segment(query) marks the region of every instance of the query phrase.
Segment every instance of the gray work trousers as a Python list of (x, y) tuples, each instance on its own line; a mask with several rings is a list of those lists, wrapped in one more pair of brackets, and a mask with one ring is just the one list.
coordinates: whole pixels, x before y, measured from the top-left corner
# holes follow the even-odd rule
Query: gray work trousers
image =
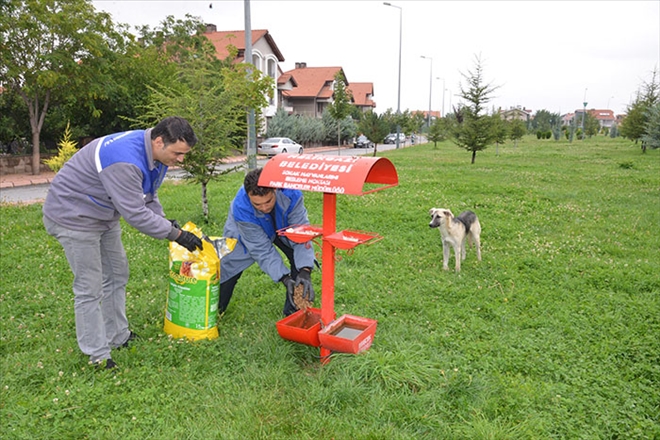
[(78, 231), (65, 228), (44, 217), (43, 221), (48, 233), (57, 239), (64, 249), (66, 257), (74, 276), (73, 287), (76, 334), (79, 347), (83, 353), (90, 356), (91, 363), (111, 358), (111, 348), (119, 347), (128, 340), (130, 334), (126, 312), (126, 286), (129, 275), (128, 261), (121, 239), (121, 228), (119, 224), (107, 231)]

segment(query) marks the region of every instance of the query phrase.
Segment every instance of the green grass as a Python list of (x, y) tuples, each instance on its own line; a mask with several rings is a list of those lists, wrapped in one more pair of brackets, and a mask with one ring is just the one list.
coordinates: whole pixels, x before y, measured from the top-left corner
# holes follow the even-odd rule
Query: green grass
[[(124, 240), (131, 266), (127, 308), (132, 328), (144, 338), (131, 348), (112, 354), (122, 369), (114, 373), (93, 371), (76, 345), (71, 286), (72, 278), (60, 245), (42, 229), (40, 206), (1, 206), (0, 437), (11, 439), (62, 438), (195, 439), (658, 439), (660, 430), (660, 151), (641, 152), (624, 141), (600, 137), (573, 144), (527, 138), (514, 149), (511, 144), (479, 152), (473, 166), (468, 153), (449, 143), (417, 146), (384, 153), (397, 167), (400, 186), (364, 196), (337, 196), (337, 228), (377, 232), (385, 238), (370, 246), (358, 247), (351, 256), (340, 250), (335, 275), (335, 309), (338, 315), (347, 313), (379, 320), (373, 347), (360, 355), (336, 354), (328, 365), (320, 366), (319, 349), (281, 339), (274, 328), (282, 309), (283, 291), (254, 266), (245, 273), (219, 326), (219, 339), (192, 343), (168, 338), (162, 331), (167, 288), (167, 245), (124, 226)], [(482, 224), (483, 261), (478, 263), (471, 248), (459, 274), (442, 271), (442, 251), (438, 232), (428, 227), (430, 207), (475, 210)], [(220, 235), (227, 208), (243, 177), (236, 173), (209, 187), (211, 224), (202, 225), (199, 187), (166, 183), (159, 194), (169, 217), (201, 224), (208, 235)], [(312, 223), (322, 222), (322, 194), (305, 194)], [(320, 272), (313, 279), (320, 291)]]

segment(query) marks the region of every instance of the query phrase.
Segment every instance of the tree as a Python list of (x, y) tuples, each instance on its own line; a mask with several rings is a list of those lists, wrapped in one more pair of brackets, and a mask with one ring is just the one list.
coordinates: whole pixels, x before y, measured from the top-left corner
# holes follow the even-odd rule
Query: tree
[(535, 132), (540, 131), (542, 132), (551, 131), (552, 127), (556, 126), (558, 123), (561, 124), (561, 116), (557, 113), (552, 113), (547, 110), (543, 109), (537, 111), (534, 116), (531, 122), (532, 130)]
[[(235, 48), (225, 60), (217, 60), (213, 46), (202, 33), (201, 23), (190, 19), (174, 22), (169, 17), (163, 24), (173, 38), (160, 41), (171, 51), (170, 56), (176, 53), (177, 69), (174, 76), (167, 83), (152, 89), (149, 103), (137, 121), (138, 125), (149, 126), (167, 116), (178, 115), (188, 120), (197, 135), (198, 142), (186, 156), (182, 166), (190, 175), (189, 180), (201, 184), (202, 213), (207, 221), (209, 212), (208, 205), (207, 186), (210, 181), (233, 170), (220, 170), (217, 166), (237, 149), (243, 149), (247, 131), (247, 108), (259, 109), (267, 106), (267, 94), (272, 88), (272, 79), (262, 76), (260, 72), (244, 63), (233, 63)], [(188, 35), (191, 29), (195, 29), (195, 33)], [(158, 32), (160, 36), (166, 33)]]
[(522, 137), (527, 133), (526, 124), (522, 120), (518, 119), (514, 119), (514, 120), (510, 122), (510, 131), (509, 135), (510, 139), (514, 141), (514, 148), (518, 147), (517, 146), (518, 140), (522, 139)]
[(352, 106), (351, 102), (353, 98), (351, 92), (347, 87), (347, 82), (341, 70), (334, 75), (334, 81), (333, 102), (328, 106), (327, 110), (332, 118), (337, 122), (337, 130), (338, 154), (340, 154), (341, 140), (341, 124), (340, 122), (350, 115)]
[(446, 140), (448, 137), (450, 129), (448, 123), (448, 118), (444, 117), (435, 120), (431, 126), (428, 135), (428, 140), (434, 143), (434, 149), (438, 148), (437, 147), (437, 143)]
[(660, 148), (660, 103), (656, 103), (647, 110), (648, 114), (648, 120), (646, 126), (646, 130), (644, 134), (641, 138), (642, 142), (648, 147), (652, 149)]
[(84, 0), (19, 0), (0, 3), (0, 82), (20, 95), (28, 110), (32, 142), (32, 173), (38, 175), (40, 171), (40, 136), (44, 121), (50, 107), (61, 103), (75, 95), (78, 99), (77, 106), (86, 107), (92, 116), (98, 114), (90, 98), (96, 95), (105, 96), (105, 87), (110, 81), (108, 75), (112, 68), (107, 62), (114, 50), (124, 45), (125, 35), (115, 30), (108, 14), (96, 12), (91, 2)]
[(589, 137), (596, 135), (600, 129), (600, 123), (594, 115), (587, 111), (584, 125), (585, 135)]
[(509, 125), (506, 121), (502, 119), (499, 113), (495, 112), (491, 115), (492, 122), (493, 139), (496, 144), (496, 156), (499, 150), (499, 145), (504, 143), (509, 136)]
[(376, 156), (378, 142), (383, 139), (389, 132), (389, 127), (384, 117), (378, 115), (372, 111), (368, 111), (367, 113), (363, 114), (361, 120), (358, 125), (358, 129), (369, 139), (374, 142), (374, 149), (373, 156)]
[(481, 151), (493, 142), (494, 136), (492, 129), (492, 119), (485, 112), (487, 102), (492, 99), (491, 94), (499, 87), (484, 83), (483, 72), (483, 65), (480, 57), (476, 57), (474, 70), (462, 75), (468, 83), (465, 88), (461, 82), (459, 96), (468, 103), (459, 108), (456, 114), (457, 122), (453, 135), (454, 141), (458, 146), (471, 152), (471, 164), (475, 162), (477, 151)]
[[(651, 76), (651, 81), (643, 83), (633, 103), (628, 106), (626, 116), (623, 120), (619, 129), (620, 134), (624, 137), (634, 141), (636, 144), (644, 136), (649, 116), (648, 109), (660, 102), (660, 83), (658, 77), (658, 72), (655, 68)], [(646, 144), (642, 141), (642, 151), (646, 152)]]

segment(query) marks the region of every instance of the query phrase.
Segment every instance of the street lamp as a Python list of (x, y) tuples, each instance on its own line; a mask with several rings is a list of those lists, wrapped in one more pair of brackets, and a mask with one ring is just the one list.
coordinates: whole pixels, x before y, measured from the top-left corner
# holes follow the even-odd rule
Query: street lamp
[(587, 104), (588, 104), (586, 100), (586, 95), (588, 88), (585, 88), (583, 103), (583, 107), (582, 126), (582, 139), (583, 141), (586, 137), (585, 128), (586, 108)]
[(430, 82), (429, 91), (429, 111), (427, 117), (427, 124), (429, 131), (430, 129), (431, 118), (432, 100), (432, 78), (433, 80), (432, 72), (433, 58), (428, 56), (421, 55), (421, 58), (430, 60), (430, 79), (429, 84)]
[(398, 6), (392, 4), (388, 2), (383, 2), (384, 5), (393, 7), (399, 9), (400, 22), (399, 39), (399, 53), (398, 76), (398, 87), (397, 110), (397, 127), (396, 148), (398, 149), (400, 145), (399, 137), (400, 129), (400, 107), (401, 85), (401, 63), (402, 41), (402, 8)]
[(444, 106), (445, 100), (445, 93), (447, 89), (445, 87), (445, 79), (440, 77), (436, 77), (436, 79), (444, 81), (443, 82), (443, 88), (441, 112), (441, 117), (445, 117), (445, 110)]

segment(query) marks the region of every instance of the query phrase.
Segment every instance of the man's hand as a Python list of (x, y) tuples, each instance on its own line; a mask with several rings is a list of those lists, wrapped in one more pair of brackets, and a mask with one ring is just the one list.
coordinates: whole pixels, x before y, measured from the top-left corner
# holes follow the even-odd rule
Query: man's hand
[(181, 229), (181, 227), (177, 221), (176, 219), (168, 219), (173, 227), (177, 229)]
[(291, 277), (288, 273), (280, 279), (280, 282), (282, 282), (286, 288), (286, 293), (288, 300), (291, 304), (295, 306), (294, 297), (294, 291), (296, 284), (296, 283)]
[(305, 267), (300, 270), (296, 279), (295, 286), (303, 284), (303, 290), (302, 297), (308, 301), (313, 302), (315, 298), (315, 293), (312, 285), (311, 278), (311, 269)]
[(197, 249), (202, 249), (203, 245), (201, 239), (194, 234), (187, 231), (181, 230), (179, 235), (174, 241), (180, 245), (186, 248), (189, 252), (193, 252)]

